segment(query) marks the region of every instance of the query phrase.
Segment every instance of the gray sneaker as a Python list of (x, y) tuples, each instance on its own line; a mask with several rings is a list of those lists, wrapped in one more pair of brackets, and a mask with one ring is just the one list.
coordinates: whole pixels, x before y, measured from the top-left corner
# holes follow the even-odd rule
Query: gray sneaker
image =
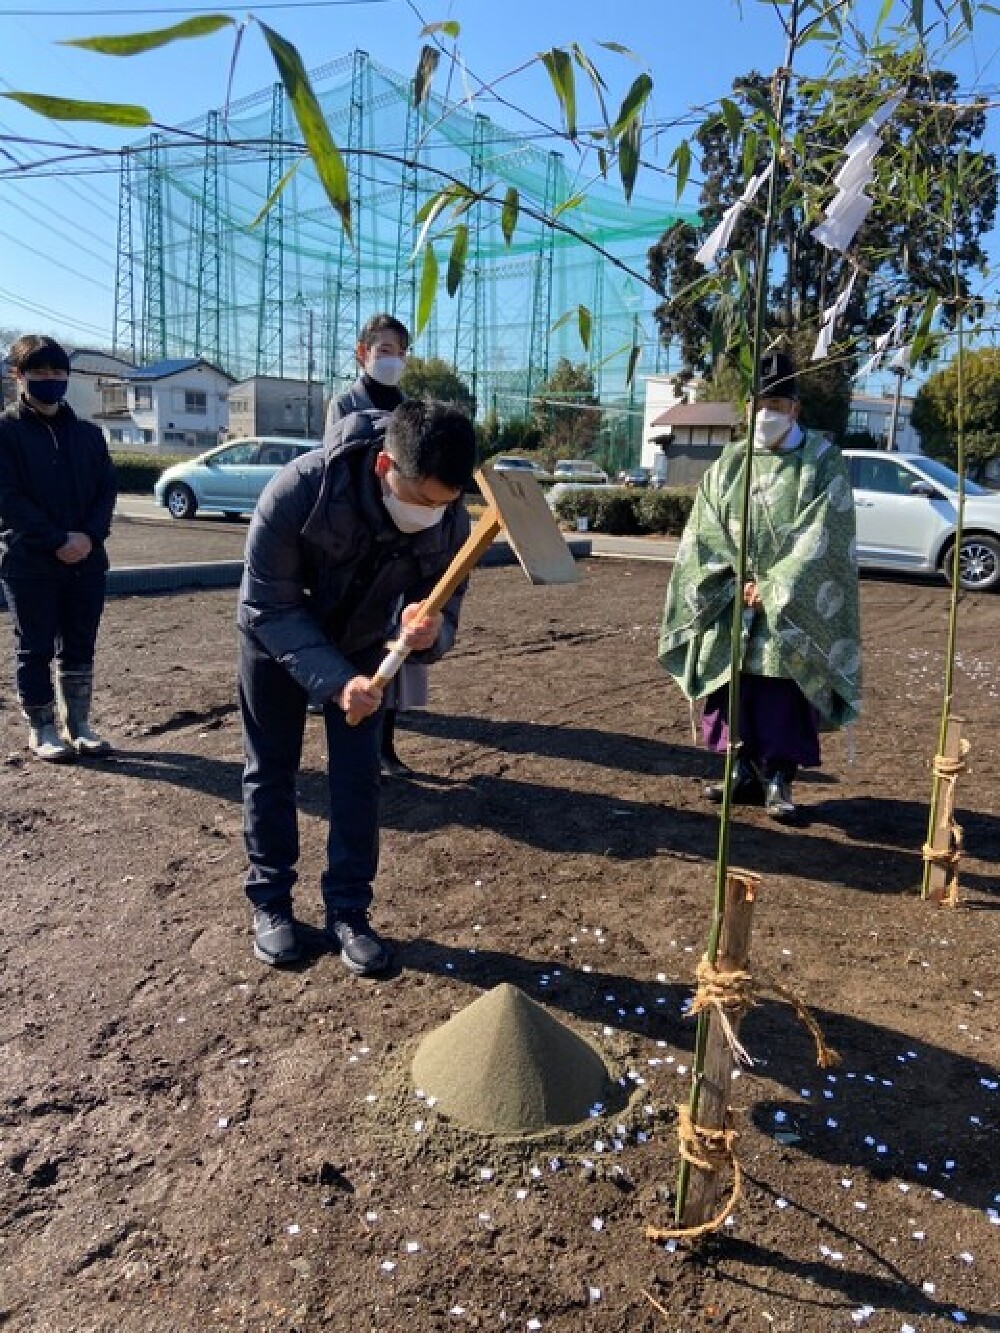
[(298, 962), (301, 955), (290, 905), (271, 905), (255, 908), (253, 915), (253, 953), (257, 959), (271, 966), (281, 966)]
[(358, 909), (329, 915), (327, 920), (326, 933), (333, 947), (338, 950), (345, 966), (355, 974), (365, 976), (382, 973), (388, 969), (392, 961), (391, 949), (372, 929), (366, 911)]

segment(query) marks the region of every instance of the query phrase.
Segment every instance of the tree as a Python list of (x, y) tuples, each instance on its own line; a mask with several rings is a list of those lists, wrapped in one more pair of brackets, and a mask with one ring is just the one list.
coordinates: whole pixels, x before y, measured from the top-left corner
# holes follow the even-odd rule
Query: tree
[[(985, 348), (964, 353), (964, 394), (965, 452), (968, 463), (974, 467), (1000, 456), (1000, 348)], [(957, 362), (953, 363), (929, 377), (917, 393), (911, 413), (912, 426), (919, 432), (923, 449), (929, 454), (951, 464), (955, 464), (959, 419)]]
[(595, 449), (601, 425), (601, 416), (592, 373), (587, 366), (561, 358), (549, 378), (539, 389), (535, 399), (533, 418), (542, 435), (547, 452), (552, 456), (589, 457)]
[(475, 400), (470, 389), (457, 373), (451, 364), (439, 357), (424, 358), (409, 356), (406, 360), (400, 387), (405, 396), (416, 398), (434, 398), (458, 407), (471, 416), (475, 415)]
[[(893, 116), (875, 161), (874, 206), (853, 244), (851, 259), (859, 261), (850, 302), (839, 324), (834, 356), (852, 356), (857, 341), (867, 343), (890, 326), (897, 302), (919, 302), (931, 291), (952, 301), (940, 308), (944, 323), (954, 323), (953, 258), (958, 271), (961, 300), (970, 298), (970, 276), (982, 270), (988, 258), (981, 242), (996, 220), (997, 159), (977, 148), (987, 128), (984, 107), (957, 102), (957, 77), (946, 71), (921, 72), (914, 54), (886, 56), (878, 72), (891, 88), (905, 87), (906, 97)], [(675, 223), (648, 252), (650, 280), (666, 299), (655, 311), (662, 341), (678, 344), (686, 374), (706, 373), (725, 352), (733, 324), (746, 319), (745, 282), (757, 256), (762, 196), (744, 211), (729, 245), (728, 289), (693, 261), (696, 249), (743, 192), (749, 173), (761, 171), (771, 156), (767, 116), (769, 81), (754, 72), (736, 81), (718, 116), (706, 121), (695, 135), (701, 166), (700, 224)], [(788, 114), (784, 149), (778, 163), (778, 205), (770, 271), (778, 276), (768, 293), (767, 332), (770, 337), (805, 328), (814, 341), (821, 315), (843, 288), (853, 264), (823, 247), (810, 235), (831, 195), (831, 178), (843, 163), (843, 143), (887, 94), (849, 76), (828, 84), (800, 83)], [(962, 185), (953, 219), (941, 184), (961, 167)]]

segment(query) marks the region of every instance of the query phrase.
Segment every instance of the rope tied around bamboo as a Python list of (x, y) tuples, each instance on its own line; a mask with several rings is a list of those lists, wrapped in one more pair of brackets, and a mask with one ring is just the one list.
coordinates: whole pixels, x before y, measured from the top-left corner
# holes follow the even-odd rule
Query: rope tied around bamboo
[(719, 1129), (708, 1128), (695, 1123), (688, 1107), (682, 1104), (677, 1106), (679, 1150), (681, 1157), (695, 1167), (708, 1172), (717, 1173), (728, 1166), (732, 1168), (733, 1184), (728, 1198), (718, 1213), (706, 1222), (694, 1227), (662, 1229), (651, 1226), (646, 1228), (646, 1237), (656, 1243), (670, 1239), (695, 1239), (720, 1229), (735, 1209), (742, 1195), (742, 1169), (735, 1153), (736, 1131), (730, 1126)]
[(944, 785), (943, 806), (938, 825), (949, 833), (946, 847), (936, 849), (927, 841), (922, 846), (922, 857), (925, 862), (942, 868), (946, 876), (946, 882), (940, 897), (941, 904), (954, 906), (958, 903), (959, 881), (958, 871), (963, 849), (963, 827), (955, 820), (956, 787), (959, 774), (967, 770), (967, 760), (970, 749), (970, 742), (963, 738), (960, 743), (958, 756), (936, 754), (933, 759), (932, 770), (936, 778)]
[(689, 1008), (689, 1015), (694, 1016), (711, 1007), (715, 1010), (734, 1056), (740, 1062), (752, 1066), (752, 1059), (736, 1035), (732, 1020), (738, 1020), (767, 995), (774, 996), (789, 1005), (813, 1038), (816, 1049), (818, 1067), (826, 1069), (839, 1064), (841, 1056), (827, 1044), (820, 1026), (801, 998), (793, 990), (765, 974), (759, 973), (756, 977), (751, 972), (741, 969), (721, 971), (706, 953), (696, 968), (697, 990)]

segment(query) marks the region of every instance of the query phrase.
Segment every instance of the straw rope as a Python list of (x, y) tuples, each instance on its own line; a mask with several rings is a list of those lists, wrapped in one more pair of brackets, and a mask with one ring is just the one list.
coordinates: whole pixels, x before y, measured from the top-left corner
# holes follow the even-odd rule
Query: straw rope
[(706, 953), (695, 970), (698, 988), (690, 1007), (691, 1016), (710, 1008), (714, 1008), (735, 1058), (746, 1065), (752, 1064), (752, 1060), (737, 1037), (733, 1024), (768, 994), (774, 996), (788, 1004), (813, 1038), (816, 1049), (818, 1067), (826, 1069), (841, 1063), (839, 1054), (827, 1044), (819, 1024), (798, 994), (769, 975), (760, 973), (756, 976), (745, 970), (720, 971)]
[(932, 766), (934, 774), (943, 785), (943, 808), (939, 815), (939, 827), (948, 831), (948, 843), (944, 848), (936, 849), (929, 843), (924, 843), (922, 849), (923, 860), (929, 864), (939, 866), (945, 871), (946, 881), (939, 897), (940, 904), (954, 907), (958, 904), (959, 886), (959, 866), (962, 854), (963, 840), (963, 830), (955, 818), (956, 789), (958, 775), (967, 770), (967, 759), (970, 749), (970, 742), (963, 738), (960, 742), (959, 755), (955, 757), (939, 754), (935, 755)]
[(695, 1239), (721, 1228), (735, 1209), (742, 1194), (742, 1170), (735, 1152), (736, 1131), (730, 1127), (718, 1129), (706, 1127), (695, 1123), (687, 1106), (681, 1104), (678, 1109), (678, 1137), (681, 1157), (696, 1168), (716, 1174), (726, 1166), (731, 1166), (733, 1173), (733, 1183), (729, 1196), (718, 1213), (711, 1219), (694, 1227), (664, 1229), (647, 1225), (646, 1237), (653, 1242), (660, 1242), (670, 1239)]

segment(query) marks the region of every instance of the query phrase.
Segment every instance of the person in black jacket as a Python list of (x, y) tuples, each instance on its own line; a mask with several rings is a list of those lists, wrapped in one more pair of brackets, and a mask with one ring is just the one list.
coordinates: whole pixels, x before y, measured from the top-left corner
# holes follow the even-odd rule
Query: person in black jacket
[[(26, 334), (13, 344), (7, 358), (18, 389), (18, 400), (0, 416), (0, 580), (10, 613), (14, 637), (17, 696), (29, 725), (28, 747), (40, 759), (52, 762), (109, 752), (110, 744), (95, 733), (89, 721), (97, 634), (104, 603), (108, 562), (104, 543), (109, 534), (116, 497), (115, 475), (104, 436), (94, 424), (79, 419), (64, 401), (70, 368), (67, 352), (50, 337)], [(55, 689), (51, 667), (56, 660)]]
[[(469, 518), (461, 499), (476, 462), (473, 424), (464, 414), (441, 403), (408, 400), (388, 414), (376, 411), (356, 413), (339, 422), (323, 447), (293, 460), (266, 486), (251, 521), (239, 605), (239, 695), (244, 737), (244, 825), (249, 867), (245, 888), (253, 909), (254, 955), (271, 966), (293, 963), (301, 956), (291, 904), (299, 850), (295, 792), (307, 706), (323, 708), (328, 750), (329, 818), (326, 868), (321, 881), (328, 937), (350, 971), (365, 975), (386, 970), (391, 960), (387, 945), (372, 929), (368, 916), (378, 859), (382, 694), (370, 682), (399, 616), (406, 645), (424, 662), (436, 661), (454, 642), (463, 587), (438, 615), (424, 616), (419, 607), (469, 533)], [(348, 711), (363, 717), (358, 726), (347, 724)]]
[[(404, 395), (398, 386), (402, 377), (410, 341), (409, 331), (401, 321), (387, 313), (377, 313), (366, 321), (359, 335), (355, 353), (360, 376), (346, 391), (330, 400), (325, 419), (325, 438), (333, 432), (340, 421), (353, 413), (373, 409), (392, 411), (404, 401)], [(408, 659), (390, 683), (386, 693), (383, 714), (380, 771), (384, 778), (409, 776), (413, 770), (399, 757), (395, 747), (397, 713), (426, 706), (428, 695), (428, 672), (425, 665)]]

